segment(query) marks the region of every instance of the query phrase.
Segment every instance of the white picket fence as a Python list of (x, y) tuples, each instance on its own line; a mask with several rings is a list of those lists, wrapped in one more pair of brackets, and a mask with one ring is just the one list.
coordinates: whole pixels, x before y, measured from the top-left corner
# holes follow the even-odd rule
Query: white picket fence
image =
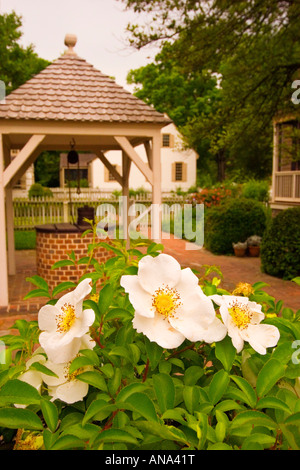
[[(55, 197), (47, 198), (37, 197), (32, 199), (15, 197), (13, 201), (14, 217), (14, 228), (17, 230), (29, 230), (38, 225), (49, 224), (64, 223), (62, 222), (76, 223), (77, 219), (77, 208), (87, 205), (95, 208), (95, 213), (102, 215), (105, 209), (108, 218), (120, 215), (120, 210), (121, 204), (119, 199), (110, 195), (99, 198), (99, 193), (90, 193), (72, 194), (71, 201), (65, 194), (61, 193), (61, 195), (56, 194)], [(175, 217), (179, 213), (181, 206), (185, 203), (185, 198), (181, 196), (171, 195), (163, 195), (162, 214), (162, 219), (169, 216), (170, 208)], [(149, 193), (138, 196), (130, 197), (130, 203), (132, 215), (141, 214), (151, 205), (152, 199), (152, 194)], [(140, 218), (141, 225), (146, 226), (149, 219), (149, 213)]]

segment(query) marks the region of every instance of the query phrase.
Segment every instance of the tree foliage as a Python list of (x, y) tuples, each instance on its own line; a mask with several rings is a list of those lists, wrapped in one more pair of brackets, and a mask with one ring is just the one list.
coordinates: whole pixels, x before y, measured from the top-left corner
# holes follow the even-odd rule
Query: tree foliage
[(154, 41), (160, 41), (163, 46), (166, 42), (173, 45), (168, 51), (186, 74), (207, 70), (219, 74), (222, 91), (222, 97), (217, 110), (213, 109), (209, 115), (189, 121), (191, 126), (190, 134), (196, 136), (209, 135), (211, 151), (216, 155), (225, 152), (228, 167), (239, 166), (243, 161), (244, 171), (251, 171), (254, 167), (261, 178), (271, 171), (272, 119), (277, 113), (297, 109), (291, 101), (292, 85), (300, 65), (299, 44), (300, 35), (299, 28), (300, 5), (298, 1), (252, 0), (248, 1), (210, 0), (197, 1), (193, 0), (123, 0), (128, 8), (132, 8), (137, 12), (147, 12), (151, 19), (148, 24), (128, 25), (130, 43), (136, 47), (140, 48)]
[(8, 14), (7, 13), (0, 15), (0, 35), (1, 39), (0, 44), (0, 55), (1, 59), (0, 66), (0, 79), (5, 83), (6, 89), (6, 94), (17, 88), (38, 73), (50, 63), (39, 57), (34, 51), (34, 46), (32, 45), (24, 47), (19, 44), (19, 41), (22, 36), (22, 33), (20, 29), (22, 25), (21, 17), (17, 16), (15, 12), (13, 12)]

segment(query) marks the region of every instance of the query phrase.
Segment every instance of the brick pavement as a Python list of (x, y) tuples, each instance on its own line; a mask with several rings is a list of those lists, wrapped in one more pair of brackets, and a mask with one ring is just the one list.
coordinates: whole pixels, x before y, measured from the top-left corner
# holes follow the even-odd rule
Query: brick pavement
[[(286, 281), (273, 277), (261, 272), (260, 265), (260, 259), (248, 257), (242, 258), (237, 258), (233, 256), (218, 256), (211, 253), (204, 249), (198, 250), (190, 250), (191, 245), (183, 240), (170, 236), (170, 239), (163, 238), (162, 242), (164, 246), (164, 252), (174, 256), (180, 263), (182, 267), (190, 267), (203, 272), (202, 265), (207, 265), (218, 266), (222, 272), (224, 277), (220, 286), (230, 291), (233, 290), (238, 282), (247, 282), (251, 284), (258, 281), (263, 281), (269, 285), (264, 289), (277, 300), (283, 300), (285, 307), (289, 307), (297, 311), (300, 307), (300, 286), (290, 281)], [(36, 274), (36, 252), (33, 250), (16, 251), (17, 275), (9, 277), (9, 293), (10, 303), (8, 309), (0, 309), (0, 334), (6, 333), (15, 320), (19, 318), (32, 319), (36, 319), (39, 309), (45, 302), (45, 298), (35, 298), (25, 301), (22, 299), (34, 286), (25, 279)], [(167, 235), (163, 233), (163, 237)]]

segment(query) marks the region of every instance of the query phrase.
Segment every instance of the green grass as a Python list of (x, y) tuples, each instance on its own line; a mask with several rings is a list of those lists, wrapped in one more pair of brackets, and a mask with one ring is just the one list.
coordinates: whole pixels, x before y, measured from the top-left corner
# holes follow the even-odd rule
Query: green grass
[(18, 250), (24, 250), (35, 249), (36, 247), (36, 232), (34, 231), (24, 231), (26, 230), (21, 231), (15, 230), (15, 249)]

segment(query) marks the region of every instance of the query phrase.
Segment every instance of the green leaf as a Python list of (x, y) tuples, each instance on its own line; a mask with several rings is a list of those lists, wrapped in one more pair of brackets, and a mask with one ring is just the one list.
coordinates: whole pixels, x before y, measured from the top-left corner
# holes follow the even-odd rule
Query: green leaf
[(70, 281), (66, 281), (59, 284), (53, 289), (52, 293), (52, 297), (54, 297), (58, 294), (68, 289), (73, 289), (76, 287), (76, 283)]
[(111, 304), (114, 294), (115, 290), (112, 284), (106, 284), (101, 290), (99, 294), (98, 306), (101, 316), (105, 315), (107, 312)]
[(229, 376), (227, 372), (223, 370), (219, 370), (213, 377), (211, 382), (210, 383), (208, 391), (209, 399), (212, 404), (215, 404), (221, 399), (227, 388), (229, 383)]
[(139, 392), (146, 392), (144, 391), (148, 388), (147, 387), (145, 384), (141, 383), (133, 383), (124, 387), (119, 393), (116, 400), (117, 403), (120, 402), (126, 401), (128, 397), (134, 393)]
[(205, 443), (207, 438), (208, 426), (208, 417), (206, 414), (202, 413), (198, 413), (198, 420), (197, 427), (198, 449), (199, 450), (203, 449)]
[(48, 375), (54, 377), (59, 377), (55, 373), (44, 365), (38, 362), (34, 362), (30, 367), (29, 369), (32, 370), (36, 370), (46, 375)]
[(71, 374), (75, 371), (79, 369), (84, 367), (93, 365), (93, 361), (87, 357), (85, 356), (77, 356), (71, 363), (69, 369), (69, 374)]
[(279, 379), (283, 377), (285, 372), (285, 365), (281, 364), (277, 359), (272, 358), (268, 360), (259, 373), (257, 378), (256, 389), (258, 397), (262, 397), (267, 394), (276, 383)]
[(108, 311), (105, 316), (105, 321), (108, 321), (114, 319), (119, 319), (123, 320), (132, 319), (132, 313), (129, 311), (125, 309), (115, 307), (117, 308), (113, 308)]
[(46, 297), (51, 298), (51, 296), (48, 291), (49, 290), (38, 289), (36, 289), (31, 291), (26, 295), (24, 296), (24, 300), (25, 300), (36, 297)]
[(18, 379), (14, 379), (9, 381), (1, 388), (0, 393), (0, 404), (21, 404), (25, 405), (34, 404), (39, 404), (41, 397), (37, 390), (32, 386)]
[(117, 409), (117, 406), (113, 404), (109, 403), (102, 399), (97, 399), (92, 402), (88, 408), (83, 419), (82, 424), (85, 425), (88, 421), (92, 419), (96, 416), (96, 419), (100, 421), (108, 417), (111, 413)]
[(300, 276), (293, 278), (292, 281), (299, 285), (300, 285)]
[(244, 450), (257, 450), (259, 445), (263, 448), (268, 448), (274, 445), (276, 438), (267, 434), (255, 432), (254, 433), (247, 437), (246, 438), (243, 443), (241, 449)]
[(230, 372), (231, 369), (236, 355), (236, 349), (235, 349), (229, 336), (226, 336), (222, 341), (216, 342), (215, 348), (215, 352), (217, 359), (219, 359), (222, 364), (227, 372)]
[(208, 446), (208, 450), (234, 450), (227, 444), (222, 442), (218, 442), (214, 444)]
[(155, 422), (143, 421), (138, 420), (131, 424), (133, 424), (140, 430), (145, 433), (148, 433), (159, 437), (163, 440), (168, 440), (177, 442), (181, 442), (187, 444), (188, 440), (183, 432), (179, 429), (175, 427), (161, 424), (159, 422)]
[(38, 430), (43, 430), (43, 425), (41, 421), (37, 415), (32, 411), (26, 409), (18, 408), (0, 408), (0, 427), (8, 428), (13, 429)]
[(113, 428), (102, 431), (99, 435), (97, 441), (104, 442), (123, 442), (132, 444), (137, 445), (138, 441), (130, 434), (123, 430), (119, 429), (111, 429)]
[(30, 282), (39, 288), (43, 290), (48, 291), (49, 289), (48, 284), (45, 279), (37, 275), (35, 275), (31, 277), (27, 277), (25, 281)]
[(41, 401), (41, 409), (46, 423), (51, 432), (55, 432), (56, 429), (58, 424), (58, 410), (55, 404), (49, 400), (43, 399)]
[(107, 386), (104, 378), (99, 372), (95, 371), (87, 371), (80, 374), (78, 374), (76, 378), (94, 387), (103, 391), (107, 391)]
[(255, 391), (252, 387), (247, 380), (242, 377), (232, 375), (232, 376), (229, 377), (236, 383), (239, 388), (243, 393), (244, 397), (243, 401), (248, 404), (251, 408), (254, 408), (256, 404), (257, 400), (256, 392)]
[(241, 411), (232, 421), (230, 427), (230, 431), (237, 430), (242, 426), (247, 425), (251, 426), (251, 428), (254, 426), (262, 426), (266, 427), (270, 429), (277, 429), (277, 424), (267, 415), (259, 411)]
[(288, 405), (284, 402), (278, 398), (274, 397), (268, 397), (270, 396), (259, 399), (257, 404), (255, 408), (259, 410), (264, 409), (278, 409), (288, 413), (292, 412), (291, 411)]
[(54, 263), (51, 268), (52, 270), (55, 269), (62, 267), (69, 266), (69, 265), (73, 265), (75, 264), (73, 260), (69, 259), (64, 259), (66, 260), (61, 260)]
[(71, 435), (62, 435), (56, 440), (55, 441), (49, 449), (50, 450), (65, 450), (69, 449), (74, 450), (78, 448), (84, 448), (85, 444), (82, 440), (75, 436)]
[(195, 385), (200, 378), (204, 375), (204, 371), (203, 367), (197, 366), (190, 366), (190, 367), (186, 369), (184, 376), (184, 384), (187, 385)]
[(149, 341), (147, 337), (144, 338), (147, 356), (149, 360), (151, 370), (154, 370), (157, 366), (160, 360), (163, 353), (163, 348), (160, 347), (157, 343)]
[(183, 389), (183, 397), (185, 405), (187, 409), (190, 414), (193, 414), (196, 409), (198, 408), (200, 397), (200, 393), (198, 388), (193, 386), (185, 386)]
[(158, 420), (154, 405), (151, 399), (145, 394), (140, 393), (136, 392), (127, 397), (122, 406), (125, 404), (126, 408), (130, 410), (138, 413), (149, 421), (153, 422), (157, 422)]
[(163, 373), (152, 375), (154, 389), (161, 413), (164, 413), (166, 410), (174, 408), (175, 400), (175, 388), (174, 383), (172, 379), (169, 375)]

